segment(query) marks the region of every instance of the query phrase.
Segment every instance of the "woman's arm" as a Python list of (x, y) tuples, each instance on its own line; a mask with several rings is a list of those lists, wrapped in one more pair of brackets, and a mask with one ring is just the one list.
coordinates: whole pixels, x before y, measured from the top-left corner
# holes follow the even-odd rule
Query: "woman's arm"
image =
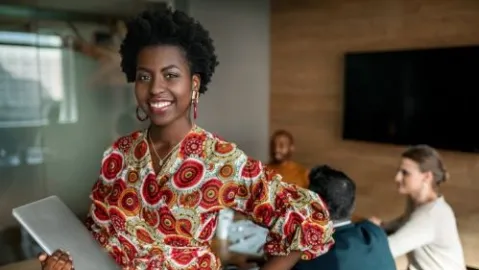
[(417, 212), (412, 214), (408, 221), (393, 234), (388, 237), (389, 244), (392, 254), (394, 258), (401, 256), (430, 243), (434, 240), (435, 232), (435, 226), (434, 221), (428, 212)]
[[(245, 215), (258, 225), (268, 228), (269, 232), (264, 250), (270, 260), (264, 269), (289, 269), (300, 259), (311, 259), (327, 252), (334, 242), (332, 237), (333, 229), (326, 206), (316, 193), (286, 183), (281, 180), (281, 176), (263, 167), (262, 163), (248, 157), (237, 148), (233, 160), (223, 166), (230, 166), (234, 164), (235, 172), (226, 179), (225, 185), (234, 187), (234, 198), (229, 207)], [(225, 169), (220, 171), (231, 171)]]

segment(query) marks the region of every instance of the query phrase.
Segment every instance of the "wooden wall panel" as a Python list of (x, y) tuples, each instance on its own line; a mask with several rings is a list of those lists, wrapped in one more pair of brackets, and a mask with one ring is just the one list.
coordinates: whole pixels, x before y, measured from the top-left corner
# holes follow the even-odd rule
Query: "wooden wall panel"
[[(350, 51), (434, 47), (479, 44), (479, 1), (475, 0), (366, 0), (362, 1), (352, 0), (273, 0), (271, 4), (271, 82), (270, 131), (281, 128), (292, 131), (297, 141), (296, 159), (308, 166), (316, 164), (327, 163), (344, 170), (357, 181), (359, 195), (357, 213), (365, 215), (377, 215), (388, 218), (398, 215), (403, 207), (403, 199), (396, 194), (393, 178), (402, 147), (369, 143), (345, 141), (341, 139), (343, 70), (343, 53)], [(479, 257), (475, 256), (479, 249), (479, 155), (441, 151), (451, 175), (451, 180), (443, 186), (443, 192), (455, 210), (468, 263), (479, 267)]]

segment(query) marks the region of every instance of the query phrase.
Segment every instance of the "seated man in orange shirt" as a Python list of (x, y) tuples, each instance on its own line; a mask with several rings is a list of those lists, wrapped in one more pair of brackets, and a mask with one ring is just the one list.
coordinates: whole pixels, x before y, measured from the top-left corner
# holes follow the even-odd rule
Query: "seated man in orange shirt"
[(283, 130), (278, 130), (272, 135), (270, 143), (270, 161), (267, 166), (282, 175), (285, 182), (296, 185), (303, 188), (309, 188), (309, 181), (308, 176), (309, 170), (304, 167), (296, 162), (292, 161), (292, 155), (294, 151), (294, 142), (292, 134), (290, 132)]

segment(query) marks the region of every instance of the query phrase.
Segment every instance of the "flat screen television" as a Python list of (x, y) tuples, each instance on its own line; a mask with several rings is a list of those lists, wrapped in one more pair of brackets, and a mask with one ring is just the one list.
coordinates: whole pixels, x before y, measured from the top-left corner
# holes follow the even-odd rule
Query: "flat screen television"
[(467, 152), (479, 152), (479, 46), (466, 46), (462, 47), (424, 49), (410, 50), (370, 52), (352, 52), (345, 55), (343, 115), (343, 126), (342, 133), (343, 139), (403, 145), (428, 144), (439, 149)]

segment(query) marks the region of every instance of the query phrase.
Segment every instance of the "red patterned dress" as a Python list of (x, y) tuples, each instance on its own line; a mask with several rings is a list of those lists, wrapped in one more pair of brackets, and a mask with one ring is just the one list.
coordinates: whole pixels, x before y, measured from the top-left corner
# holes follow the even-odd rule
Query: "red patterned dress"
[(209, 247), (216, 229), (219, 211), (224, 208), (231, 208), (248, 216), (259, 225), (269, 228), (270, 232), (265, 247), (265, 253), (272, 255), (285, 255), (294, 250), (302, 251), (302, 259), (310, 259), (326, 252), (334, 242), (332, 238), (333, 227), (324, 204), (316, 194), (282, 182), (279, 175), (263, 167), (261, 163), (248, 157), (232, 143), (224, 141), (199, 127), (194, 127), (185, 138), (178, 149), (164, 166), (160, 174), (156, 175), (152, 166), (146, 131), (137, 132), (119, 139), (104, 154), (100, 175), (91, 194), (92, 204), (87, 225), (96, 239), (124, 269), (220, 269), (221, 263)]

